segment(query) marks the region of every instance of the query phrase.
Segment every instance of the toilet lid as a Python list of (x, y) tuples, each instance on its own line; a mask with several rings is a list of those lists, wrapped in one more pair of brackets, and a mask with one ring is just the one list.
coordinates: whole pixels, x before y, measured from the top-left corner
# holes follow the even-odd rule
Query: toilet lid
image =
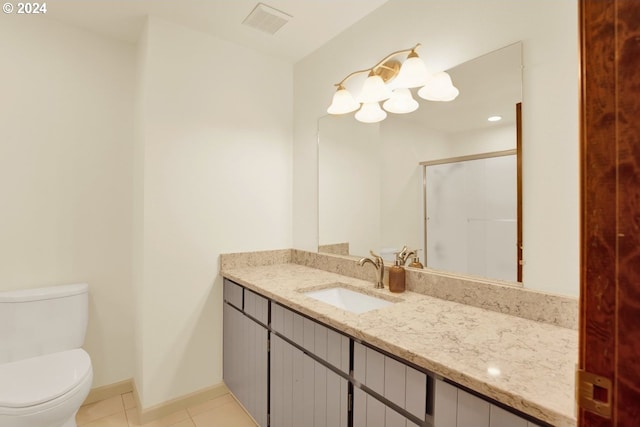
[(0, 364), (0, 407), (23, 408), (43, 403), (54, 399), (64, 394), (82, 382), (91, 372), (91, 362), (88, 354), (82, 348), (65, 351), (3, 364)]

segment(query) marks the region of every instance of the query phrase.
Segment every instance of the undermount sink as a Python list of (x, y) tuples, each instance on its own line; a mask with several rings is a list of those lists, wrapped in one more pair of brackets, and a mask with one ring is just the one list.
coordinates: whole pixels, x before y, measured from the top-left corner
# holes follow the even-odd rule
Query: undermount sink
[(353, 313), (359, 314), (389, 306), (394, 304), (394, 302), (350, 289), (339, 284), (317, 290), (303, 291), (304, 295)]

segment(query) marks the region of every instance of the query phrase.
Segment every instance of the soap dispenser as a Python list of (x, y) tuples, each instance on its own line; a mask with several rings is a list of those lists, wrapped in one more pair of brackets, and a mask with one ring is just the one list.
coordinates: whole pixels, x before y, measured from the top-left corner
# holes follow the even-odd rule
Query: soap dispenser
[(405, 269), (401, 258), (400, 253), (396, 253), (395, 265), (389, 268), (389, 290), (396, 293), (405, 292)]

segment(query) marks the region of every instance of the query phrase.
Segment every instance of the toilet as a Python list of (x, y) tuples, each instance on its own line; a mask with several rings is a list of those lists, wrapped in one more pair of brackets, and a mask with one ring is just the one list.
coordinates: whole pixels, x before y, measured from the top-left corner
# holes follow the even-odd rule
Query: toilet
[(5, 292), (0, 292), (0, 427), (76, 427), (75, 416), (90, 391), (93, 375), (90, 357), (81, 347), (84, 341), (88, 318), (88, 284), (72, 284)]

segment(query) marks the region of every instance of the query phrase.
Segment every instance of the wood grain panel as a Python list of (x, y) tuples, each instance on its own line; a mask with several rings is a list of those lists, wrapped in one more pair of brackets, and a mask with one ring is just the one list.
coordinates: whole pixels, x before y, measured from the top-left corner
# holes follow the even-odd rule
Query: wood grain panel
[(637, 426), (640, 418), (640, 298), (640, 25), (640, 0), (580, 0), (582, 73), (581, 150), (582, 194), (580, 362), (581, 368), (612, 379), (614, 385), (612, 401), (613, 413), (610, 420), (583, 411), (579, 412), (579, 426)]
[[(614, 324), (616, 293), (615, 273), (616, 253), (616, 157), (615, 136), (615, 81), (610, 78), (616, 73), (614, 60), (615, 12), (613, 2), (608, 0), (582, 0), (580, 14), (582, 23), (581, 46), (582, 75), (581, 150), (582, 187), (581, 209), (582, 215), (581, 252), (581, 310), (580, 333), (581, 345), (580, 364), (582, 369), (610, 378), (614, 377), (615, 367), (614, 358), (615, 336), (611, 332)], [(610, 426), (612, 422), (581, 410), (579, 424), (585, 426)]]
[(618, 425), (637, 425), (640, 421), (640, 364), (638, 360), (640, 353), (640, 139), (640, 3), (636, 0), (618, 0), (617, 5), (617, 67), (618, 103), (617, 107), (618, 189), (618, 326), (616, 394), (617, 398), (615, 415)]

